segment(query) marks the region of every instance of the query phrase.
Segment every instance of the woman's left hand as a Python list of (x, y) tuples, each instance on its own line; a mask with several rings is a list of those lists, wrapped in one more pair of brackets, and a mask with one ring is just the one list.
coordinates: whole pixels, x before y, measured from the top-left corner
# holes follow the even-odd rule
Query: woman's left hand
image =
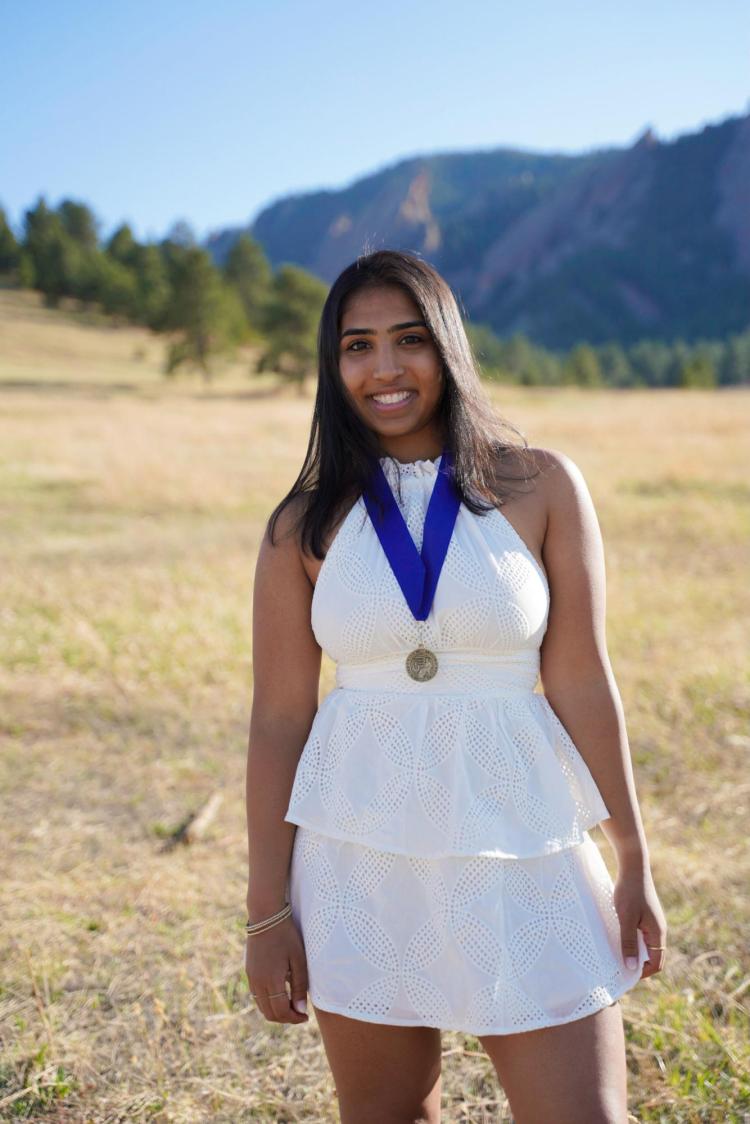
[(650, 868), (633, 870), (625, 868), (618, 872), (614, 887), (614, 904), (620, 922), (622, 955), (625, 960), (630, 957), (638, 960), (637, 928), (641, 930), (648, 950), (649, 960), (644, 962), (640, 978), (644, 979), (662, 970), (665, 960), (667, 939), (667, 922), (656, 891)]

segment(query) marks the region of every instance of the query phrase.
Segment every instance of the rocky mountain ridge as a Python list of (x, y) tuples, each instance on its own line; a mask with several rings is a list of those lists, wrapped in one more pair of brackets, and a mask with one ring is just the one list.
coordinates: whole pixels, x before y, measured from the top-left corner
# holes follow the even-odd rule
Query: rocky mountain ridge
[[(486, 323), (503, 337), (518, 331), (551, 348), (566, 348), (582, 340), (631, 342), (644, 337), (667, 339), (724, 338), (750, 324), (750, 113), (662, 143), (649, 128), (628, 148), (608, 148), (581, 155), (542, 154), (508, 149), (411, 157), (337, 190), (302, 193), (277, 200), (259, 213), (247, 231), (263, 246), (273, 266), (292, 261), (329, 282), (363, 250), (390, 247), (416, 251), (443, 272), (471, 321)], [(207, 246), (220, 262), (241, 230), (217, 232)]]

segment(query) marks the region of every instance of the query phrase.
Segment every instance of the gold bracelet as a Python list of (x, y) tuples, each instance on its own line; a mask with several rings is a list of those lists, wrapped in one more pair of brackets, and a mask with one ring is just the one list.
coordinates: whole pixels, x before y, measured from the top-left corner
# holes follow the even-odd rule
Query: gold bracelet
[(274, 914), (258, 922), (253, 923), (248, 919), (246, 926), (260, 925), (264, 924), (268, 921), (273, 920), (282, 915), (290, 906), (288, 902), (285, 902), (284, 906)]
[(259, 922), (252, 923), (248, 920), (245, 926), (245, 931), (248, 936), (255, 935), (266, 930), (281, 922), (291, 915), (291, 905), (287, 902), (281, 911)]

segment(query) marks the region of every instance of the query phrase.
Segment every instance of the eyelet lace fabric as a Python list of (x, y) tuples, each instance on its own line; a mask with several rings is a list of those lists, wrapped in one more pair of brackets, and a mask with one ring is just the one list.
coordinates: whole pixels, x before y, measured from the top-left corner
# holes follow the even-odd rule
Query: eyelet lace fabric
[[(587, 829), (610, 815), (584, 759), (545, 696), (537, 691), (540, 649), (550, 605), (547, 575), (511, 524), (497, 509), (482, 517), (461, 506), (429, 616), (423, 623), (412, 617), (360, 496), (340, 525), (321, 568), (313, 596), (311, 623), (318, 643), (336, 663), (336, 685), (318, 709), (298, 764), (284, 820), (298, 825), (290, 870), (289, 899), (305, 943), (312, 1001), (323, 1008), (371, 1021), (502, 1034), (569, 1021), (610, 1003), (636, 982), (647, 953), (639, 932), (639, 967), (630, 971), (622, 962), (611, 878)], [(403, 464), (386, 457), (380, 462), (418, 550), (440, 458)], [(407, 676), (404, 660), (422, 636), (439, 660), (435, 678), (421, 683)]]
[[(544, 695), (536, 692), (540, 646), (548, 620), (549, 590), (546, 575), (508, 520), (498, 511), (478, 517), (461, 505), (424, 632), (424, 643), (438, 655), (438, 671), (431, 681), (415, 681), (406, 673), (405, 658), (418, 644), (421, 628), (410, 612), (360, 497), (338, 530), (321, 569), (312, 601), (312, 626), (319, 644), (336, 662), (336, 687), (320, 705), (301, 756), (285, 818), (330, 836), (413, 856), (476, 855), (531, 858), (583, 842), (584, 831), (609, 813), (582, 757)], [(381, 463), (417, 548), (421, 549), (424, 521), (440, 458), (403, 464), (383, 457)]]

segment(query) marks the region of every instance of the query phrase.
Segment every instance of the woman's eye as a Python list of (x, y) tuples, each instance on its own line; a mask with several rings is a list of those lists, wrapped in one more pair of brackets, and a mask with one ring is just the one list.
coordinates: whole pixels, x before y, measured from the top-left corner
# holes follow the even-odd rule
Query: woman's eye
[[(400, 342), (408, 342), (418, 344), (423, 342), (423, 339), (420, 335), (411, 333), (401, 337)], [(363, 350), (357, 345), (362, 344), (369, 347), (368, 341), (364, 340), (356, 340), (345, 349), (352, 352), (357, 352)]]

